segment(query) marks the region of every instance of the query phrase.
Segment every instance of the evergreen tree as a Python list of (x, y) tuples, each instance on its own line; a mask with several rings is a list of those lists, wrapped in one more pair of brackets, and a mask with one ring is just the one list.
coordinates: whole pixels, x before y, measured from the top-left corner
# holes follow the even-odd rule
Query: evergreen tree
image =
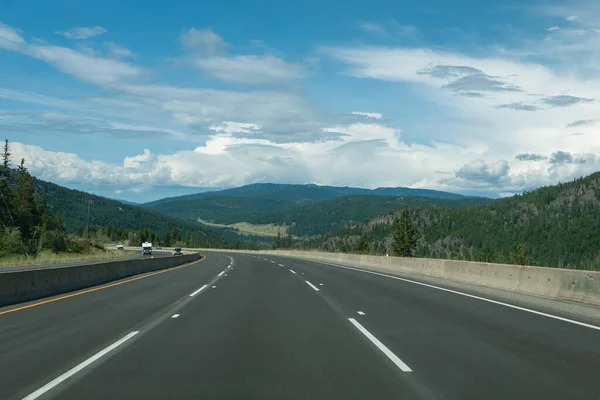
[(357, 243), (355, 247), (355, 251), (360, 254), (364, 254), (368, 253), (369, 247), (368, 243), (364, 235), (361, 235), (361, 236)]
[(13, 192), (12, 203), (12, 213), (15, 225), (20, 229), (22, 239), (27, 243), (29, 251), (33, 250), (37, 252), (36, 240), (40, 238), (43, 214), (40, 202), (36, 199), (34, 181), (25, 167), (25, 160), (22, 159), (16, 174), (16, 180)]
[(291, 234), (289, 232), (286, 238), (286, 246), (284, 246), (288, 249), (291, 249), (293, 246), (293, 238)]
[(278, 231), (273, 246), (274, 249), (279, 249), (281, 246), (281, 236), (280, 231)]
[(513, 253), (510, 254), (508, 261), (510, 264), (523, 265), (532, 265), (532, 259), (529, 254), (527, 247), (524, 243), (516, 243), (514, 247)]
[(396, 223), (396, 227), (393, 236), (394, 241), (393, 246), (394, 255), (404, 257), (412, 257), (416, 250), (418, 239), (418, 234), (413, 225), (411, 218), (411, 213), (408, 207), (405, 206), (398, 221)]
[(481, 252), (480, 259), (483, 262), (492, 263), (497, 262), (498, 257), (496, 253), (493, 249), (491, 245), (490, 237), (486, 237), (485, 241), (484, 239), (483, 247)]

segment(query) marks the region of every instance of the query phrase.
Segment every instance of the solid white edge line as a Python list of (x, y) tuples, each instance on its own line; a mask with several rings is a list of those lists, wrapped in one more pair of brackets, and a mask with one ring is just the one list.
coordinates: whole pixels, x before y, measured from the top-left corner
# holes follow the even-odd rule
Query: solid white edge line
[(189, 295), (189, 297), (193, 297), (194, 296), (200, 292), (208, 286), (209, 285), (205, 285), (203, 286)]
[(411, 368), (400, 359), (390, 350), (373, 335), (357, 321), (353, 318), (348, 318), (349, 321), (365, 336), (396, 365), (399, 368), (404, 372), (412, 372)]
[(36, 399), (85, 368), (102, 357), (139, 333), (139, 331), (134, 331), (102, 350), (63, 374), (48, 383), (22, 399), (23, 400), (32, 400)]
[(295, 274), (297, 273), (293, 270), (291, 269), (290, 269), (289, 271)]
[(310, 282), (309, 281), (305, 281), (308, 285), (316, 291), (317, 291), (317, 292), (321, 290), (315, 286)]
[(226, 271), (223, 271), (219, 273), (218, 276), (222, 276), (225, 272)]
[(179, 317), (181, 315), (179, 314), (175, 314), (170, 317), (174, 319)]
[(470, 294), (425, 283), (386, 274), (349, 267), (323, 262), (317, 261), (315, 262), (337, 267), (381, 276), (407, 282), (455, 294), (483, 301), (535, 314), (569, 323), (581, 326), (600, 331), (600, 326), (593, 325), (558, 316), (510, 304)]

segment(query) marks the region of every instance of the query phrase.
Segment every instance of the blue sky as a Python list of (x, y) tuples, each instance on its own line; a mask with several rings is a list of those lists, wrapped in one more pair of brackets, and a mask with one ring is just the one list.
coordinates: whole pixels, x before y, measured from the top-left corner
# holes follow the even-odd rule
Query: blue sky
[(141, 202), (163, 197), (257, 182), (310, 183), (367, 187), (411, 186), (490, 196), (504, 196), (597, 171), (600, 151), (598, 94), (600, 90), (600, 5), (593, 1), (418, 2), (382, 1), (224, 1), (220, 2), (18, 1), (5, 1), (0, 21), (0, 128), (12, 143), (15, 157), (25, 157), (32, 173), (42, 179), (107, 196)]

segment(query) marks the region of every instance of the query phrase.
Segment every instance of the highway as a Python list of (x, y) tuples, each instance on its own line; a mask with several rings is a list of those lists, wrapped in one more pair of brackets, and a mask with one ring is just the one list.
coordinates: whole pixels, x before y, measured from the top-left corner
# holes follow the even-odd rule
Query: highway
[[(26, 271), (39, 270), (51, 268), (78, 267), (76, 266), (99, 264), (109, 261), (118, 261), (145, 258), (149, 258), (149, 255), (142, 255), (140, 250), (129, 257), (117, 258), (110, 260), (96, 260), (78, 261), (63, 263), (52, 263), (34, 264), (15, 266), (8, 266), (4, 267), (0, 266), (0, 273), (9, 272)], [(152, 257), (159, 258), (168, 257), (172, 255), (172, 253), (168, 251), (153, 251)]]
[(600, 327), (543, 315), (432, 286), (346, 268), (269, 255), (214, 253), (198, 262), (117, 282), (101, 289), (65, 298), (60, 297), (0, 309), (0, 399), (345, 399), (600, 399)]

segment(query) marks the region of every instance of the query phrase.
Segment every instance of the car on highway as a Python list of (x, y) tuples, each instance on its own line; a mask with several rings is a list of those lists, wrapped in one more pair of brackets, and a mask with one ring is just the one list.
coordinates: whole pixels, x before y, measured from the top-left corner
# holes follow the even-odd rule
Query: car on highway
[(117, 245), (116, 248), (118, 250), (124, 250), (124, 246), (122, 245)]
[(162, 249), (162, 246), (161, 245), (157, 245), (157, 249)]
[(181, 255), (185, 254), (183, 253), (181, 248), (178, 247), (174, 249), (172, 255), (173, 253), (173, 256)]

